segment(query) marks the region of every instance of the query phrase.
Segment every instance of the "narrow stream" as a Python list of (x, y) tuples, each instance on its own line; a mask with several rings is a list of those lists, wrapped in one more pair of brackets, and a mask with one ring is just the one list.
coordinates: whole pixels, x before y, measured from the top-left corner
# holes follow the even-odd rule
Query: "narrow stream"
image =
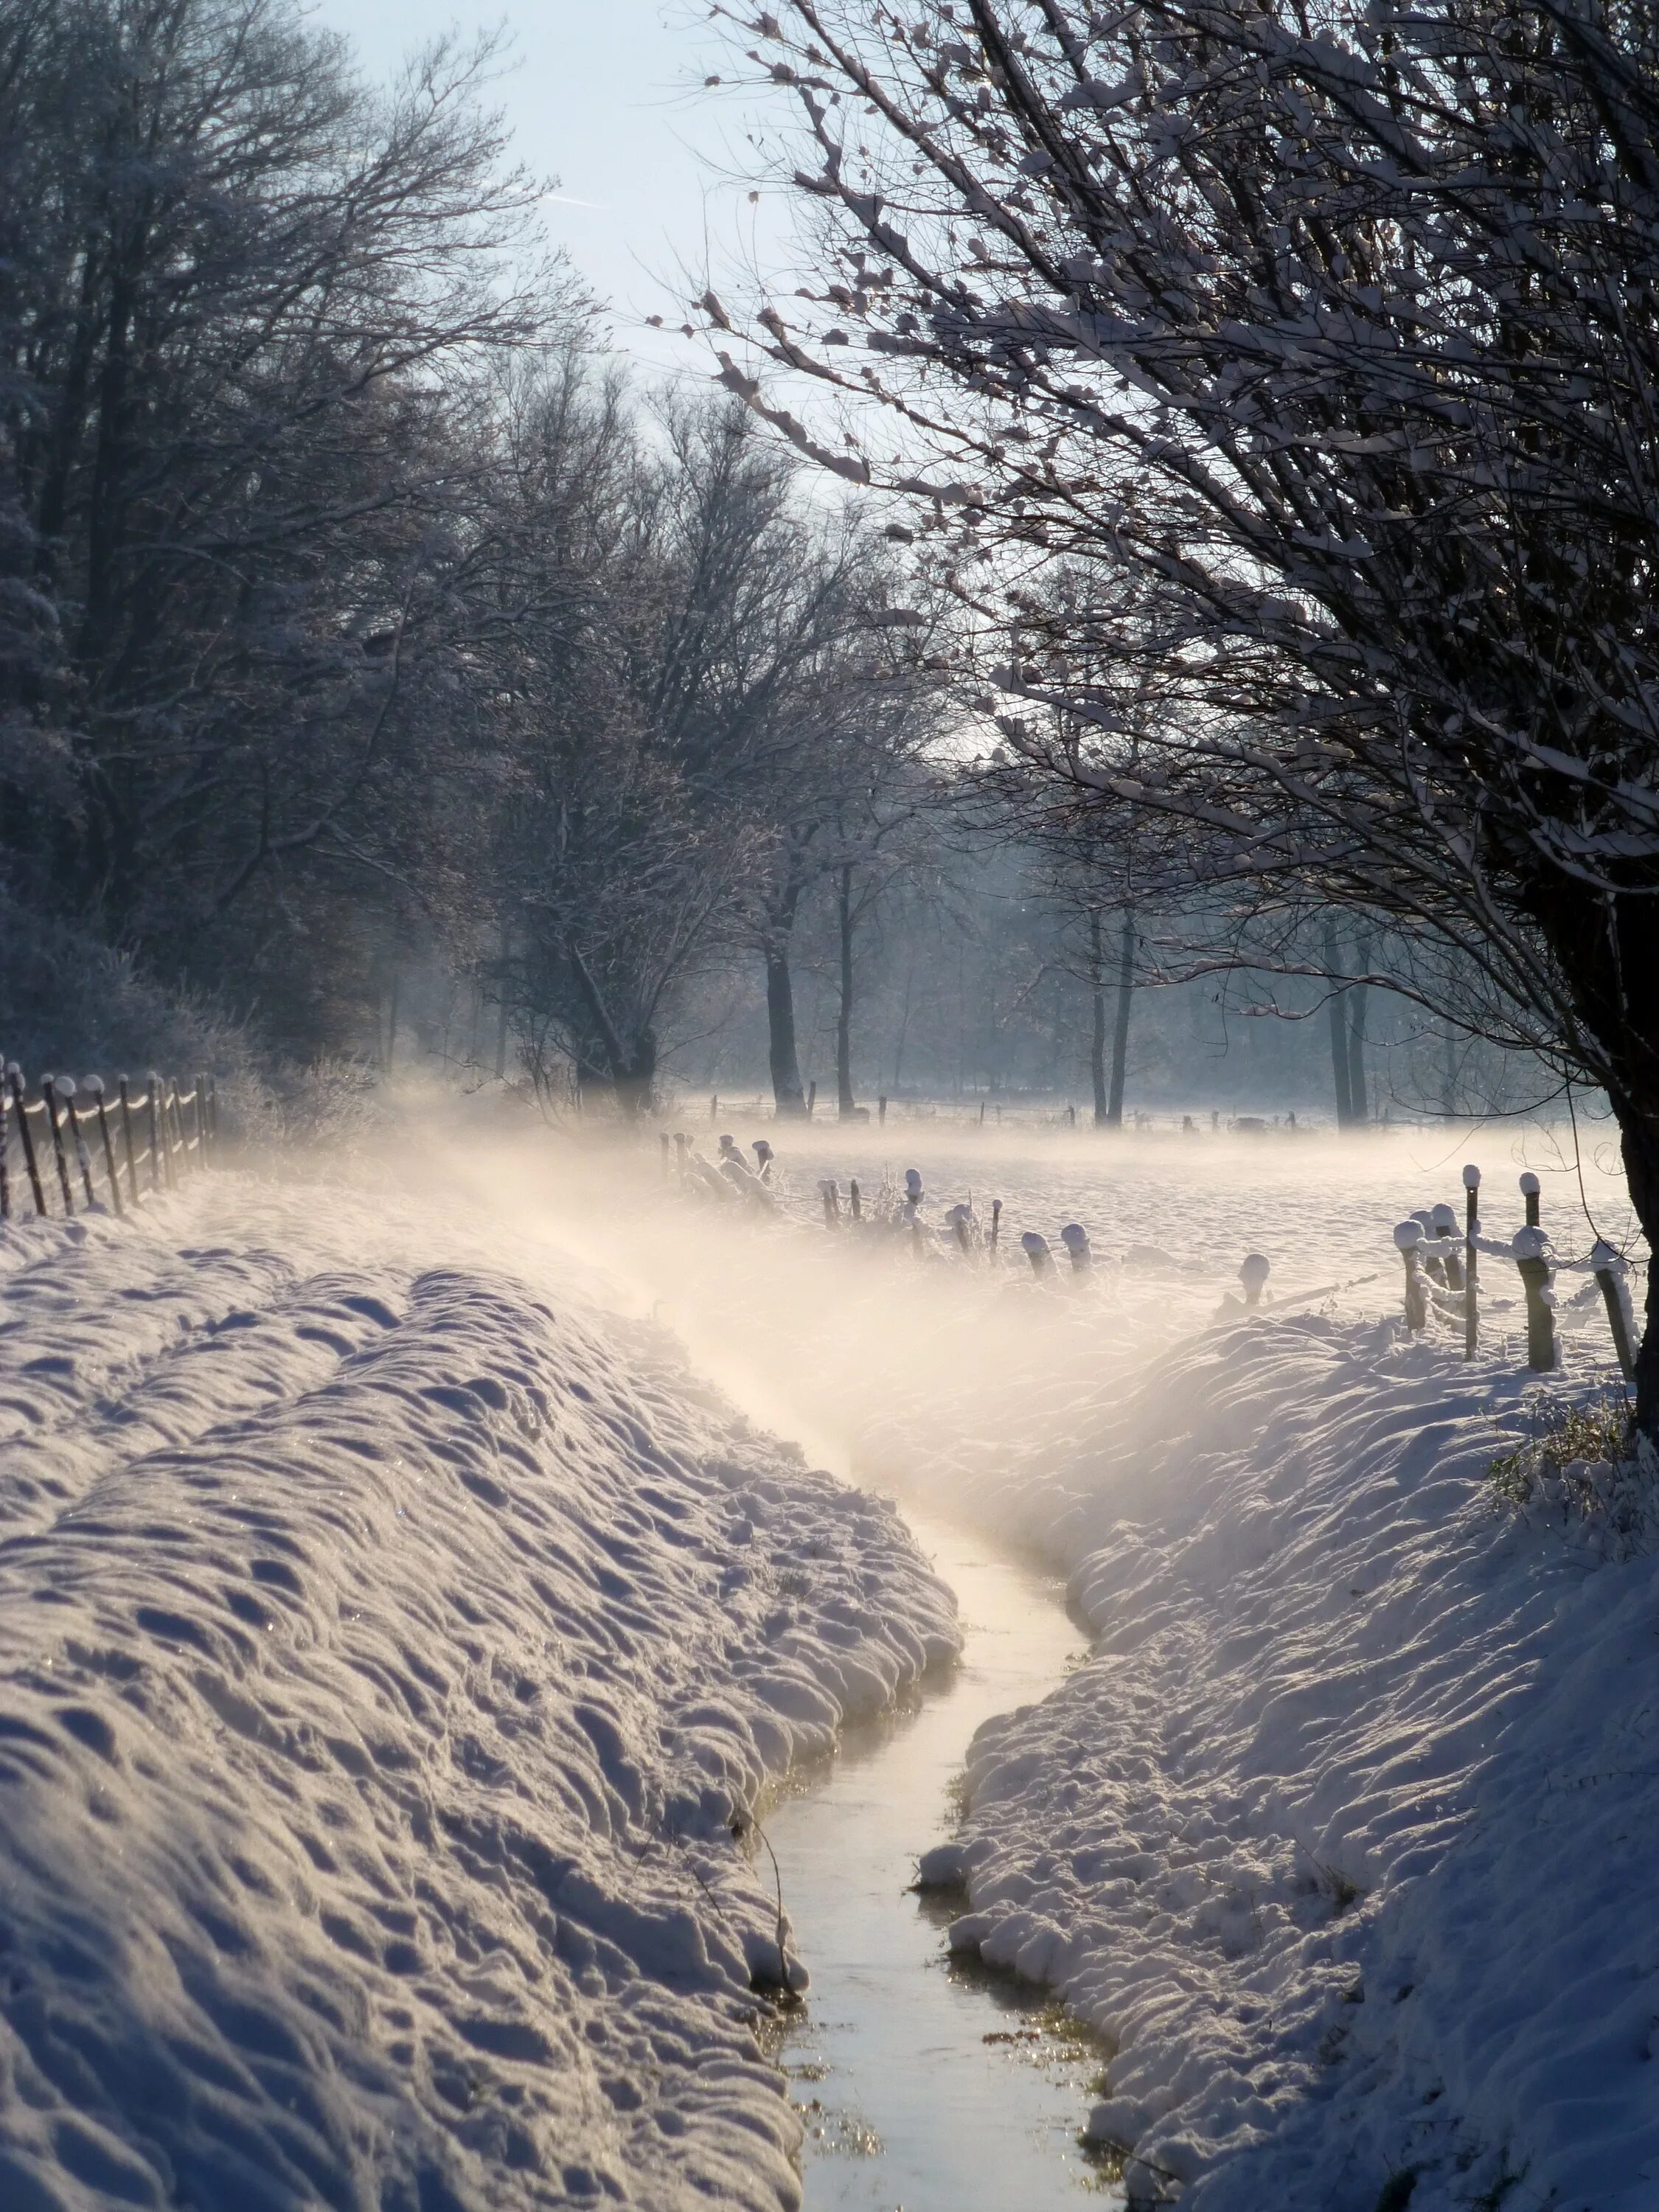
[(1084, 1641), (1064, 1607), (1061, 1587), (961, 1532), (905, 1510), (918, 1541), (957, 1595), (966, 1640), (961, 1668), (910, 1708), (848, 1736), (835, 1759), (804, 1773), (765, 1820), (799, 1948), (812, 1975), (806, 2005), (779, 2024), (772, 2045), (808, 2130), (803, 2160), (807, 2212), (1051, 2212), (1089, 2196), (1121, 2204), (1111, 2172), (1082, 2148), (1079, 2136), (1107, 2055), (1040, 1992), (950, 1955), (944, 1934), (961, 1900), (919, 1897), (912, 1889), (917, 1854), (953, 1830), (956, 1784), (971, 1736), (982, 1721), (1048, 1694)]

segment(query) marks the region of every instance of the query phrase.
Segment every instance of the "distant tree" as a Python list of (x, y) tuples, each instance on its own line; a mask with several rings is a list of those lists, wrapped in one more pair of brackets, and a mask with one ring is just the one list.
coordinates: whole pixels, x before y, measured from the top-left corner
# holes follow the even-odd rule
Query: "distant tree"
[[(1442, 1010), (1607, 1091), (1619, 1121), (1633, 1203), (1651, 1243), (1659, 1241), (1659, 647), (1654, 625), (1659, 325), (1659, 16), (1631, 0), (1373, 0), (1307, 13), (1281, 0), (1153, 0), (1104, 12), (1079, 0), (921, 0), (901, 16), (871, 0), (781, 0), (775, 14), (725, 9), (773, 82), (789, 86), (811, 150), (795, 173), (825, 226), (814, 297), (763, 302), (728, 383), (838, 473), (907, 491), (962, 593), (1017, 639), (1000, 672), (1005, 741), (1097, 810), (1157, 811), (1200, 832), (1189, 863), (1212, 891), (1368, 911), (1471, 988)], [(754, 373), (769, 359), (903, 416), (898, 465), (795, 422)], [(1087, 660), (1106, 680), (1072, 684), (1076, 639), (1023, 602), (1023, 569), (1060, 553), (1095, 574)], [(1169, 686), (1163, 743), (1137, 775), (1121, 759), (1123, 690), (1147, 665)], [(1659, 1434), (1659, 1269), (1638, 1373), (1638, 1421)], [(1046, 701), (1067, 708), (1063, 738), (1030, 709)]]

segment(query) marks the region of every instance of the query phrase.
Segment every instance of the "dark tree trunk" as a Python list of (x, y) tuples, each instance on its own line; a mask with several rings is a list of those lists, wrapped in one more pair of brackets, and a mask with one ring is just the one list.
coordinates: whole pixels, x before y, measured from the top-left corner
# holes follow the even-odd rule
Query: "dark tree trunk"
[(1133, 969), (1134, 929), (1133, 909), (1127, 909), (1123, 916), (1120, 945), (1117, 1000), (1107, 1124), (1114, 1128), (1121, 1127), (1127, 1066), (1127, 1054), (1133, 988)]
[(765, 954), (770, 1072), (777, 1113), (784, 1117), (805, 1114), (805, 1095), (799, 1064), (794, 1005), (787, 939), (770, 943)]
[[(1632, 1202), (1652, 1254), (1659, 1255), (1659, 1099), (1646, 1111), (1618, 1091), (1609, 1091), (1610, 1100), (1620, 1126), (1622, 1152)], [(1644, 1331), (1634, 1362), (1635, 1413), (1638, 1427), (1659, 1442), (1659, 1259), (1649, 1265)]]
[(1344, 1130), (1352, 1125), (1353, 1115), (1349, 1070), (1349, 1043), (1346, 994), (1334, 988), (1334, 979), (1338, 970), (1338, 947), (1334, 927), (1328, 922), (1324, 929), (1323, 952), (1328, 980), (1332, 985), (1327, 1004), (1338, 1127)]
[[(1370, 987), (1363, 981), (1356, 985), (1349, 1002), (1348, 1041), (1348, 1084), (1352, 1118), (1356, 1126), (1364, 1127), (1369, 1123), (1370, 1113), (1364, 1060), (1364, 1015)], [(1356, 965), (1362, 973), (1370, 967), (1371, 945), (1369, 934), (1360, 940)]]
[(839, 871), (837, 891), (840, 966), (836, 1034), (836, 1064), (838, 1112), (841, 1118), (849, 1118), (855, 1109), (851, 1073), (851, 1021), (854, 1000), (854, 939), (855, 918), (852, 902), (852, 867), (844, 864)]
[(1090, 975), (1092, 1024), (1091, 1028), (1091, 1066), (1094, 1105), (1094, 1121), (1097, 1127), (1105, 1126), (1109, 1119), (1106, 1073), (1106, 1039), (1107, 1032), (1103, 937), (1100, 915), (1091, 910), (1089, 918)]

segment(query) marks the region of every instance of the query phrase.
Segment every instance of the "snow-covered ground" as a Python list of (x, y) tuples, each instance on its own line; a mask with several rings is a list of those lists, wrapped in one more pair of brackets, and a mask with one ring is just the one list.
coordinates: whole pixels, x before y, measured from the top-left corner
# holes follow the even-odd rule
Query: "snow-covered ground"
[[(948, 1237), (880, 1238), (816, 1228), (818, 1175), (880, 1176), (874, 1144), (816, 1132), (782, 1157), (782, 1218), (678, 1193), (667, 1219), (642, 1156), (628, 1180), (604, 1171), (587, 1213), (702, 1343), (888, 1478), (1062, 1565), (1099, 1643), (1054, 1696), (988, 1726), (969, 1759), (964, 1835), (927, 1870), (968, 1879), (956, 1941), (1056, 1989), (1116, 2047), (1094, 2132), (1133, 2147), (1128, 2180), (1144, 2200), (1186, 2193), (1195, 2211), (1434, 2212), (1492, 2205), (1628, 2212), (1659, 2203), (1659, 1765), (1654, 1762), (1659, 1571), (1643, 1540), (1552, 1504), (1522, 1518), (1496, 1493), (1489, 1467), (1534, 1425), (1516, 1276), (1488, 1257), (1484, 1351), (1469, 1366), (1449, 1322), (1406, 1343), (1391, 1226), (1413, 1206), (1457, 1197), (1462, 1156), (1486, 1157), (1487, 1236), (1507, 1236), (1522, 1218), (1516, 1169), (1537, 1164), (1564, 1255), (1589, 1246), (1575, 1174), (1547, 1152), (1410, 1136), (1352, 1148), (1120, 1148), (1090, 1171), (1076, 1146), (890, 1154), (922, 1171), (932, 1221), (968, 1193), (1005, 1195), (1006, 1233), (1081, 1218), (1109, 1267), (1039, 1285), (1022, 1264), (951, 1263)], [(1547, 1389), (1572, 1400), (1617, 1388), (1606, 1321), (1589, 1278), (1561, 1277), (1565, 1370)], [(1270, 1254), (1282, 1303), (1257, 1319), (1209, 1327), (1244, 1249)], [(1626, 1225), (1606, 1160), (1585, 1170), (1598, 1227)]]
[[(1659, 2202), (1659, 1771), (1653, 1677), (1659, 1577), (1644, 1532), (1547, 1498), (1518, 1514), (1487, 1474), (1531, 1423), (1515, 1272), (1489, 1259), (1482, 1356), (1468, 1366), (1450, 1323), (1404, 1342), (1393, 1223), (1458, 1191), (1462, 1158), (1483, 1161), (1489, 1237), (1519, 1224), (1518, 1168), (1538, 1167), (1561, 1251), (1588, 1247), (1575, 1173), (1547, 1144), (1409, 1135), (1339, 1148), (1269, 1137), (1114, 1144), (769, 1131), (781, 1155), (771, 1207), (662, 1182), (654, 1146), (593, 1152), (425, 1117), (368, 1188), (218, 1178), (134, 1226), (14, 1233), (4, 1248), (0, 1858), (6, 1874), (0, 2204), (41, 2212), (125, 2203), (409, 2209), (791, 2201), (793, 2122), (749, 2035), (751, 1975), (776, 1970), (776, 1907), (730, 1825), (786, 1766), (953, 1647), (949, 1601), (880, 1501), (811, 1472), (732, 1409), (1063, 1568), (1098, 1643), (1052, 1697), (990, 1723), (970, 1757), (963, 1835), (927, 1871), (966, 1879), (956, 1940), (1056, 1988), (1115, 2048), (1095, 2132), (1132, 2147), (1132, 2187), (1209, 2212), (1472, 2212), (1476, 2206), (1632, 2212)], [(880, 1181), (922, 1174), (921, 1237), (824, 1230), (818, 1179)], [(1607, 1324), (1587, 1278), (1561, 1278), (1567, 1398), (1612, 1386)], [(1093, 1238), (1093, 1273), (1034, 1279), (1017, 1241), (1079, 1219)], [(1004, 1198), (1003, 1264), (958, 1253), (944, 1214), (971, 1194), (978, 1224)], [(1247, 1250), (1270, 1257), (1274, 1304), (1247, 1322), (1223, 1307)], [(1598, 1228), (1626, 1231), (1607, 1159), (1584, 1167)]]
[(91, 2212), (114, 2205), (412, 2212), (578, 2204), (790, 2206), (796, 2124), (754, 2042), (751, 1978), (777, 1976), (779, 1911), (738, 1828), (772, 1779), (954, 1650), (954, 1609), (889, 1507), (808, 1469), (691, 1376), (659, 1329), (596, 1304), (557, 1251), (429, 1201), (216, 1175), (135, 1222), (14, 1227), (0, 1243), (0, 2203), (7, 2212)]

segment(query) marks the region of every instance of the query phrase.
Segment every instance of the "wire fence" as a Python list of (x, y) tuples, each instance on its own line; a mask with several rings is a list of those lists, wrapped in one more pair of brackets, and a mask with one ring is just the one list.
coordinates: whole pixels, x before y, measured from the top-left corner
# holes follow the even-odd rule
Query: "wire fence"
[[(1478, 1213), (1482, 1170), (1473, 1164), (1462, 1169), (1462, 1212), (1446, 1202), (1420, 1208), (1393, 1229), (1393, 1242), (1404, 1266), (1403, 1319), (1408, 1335), (1425, 1338), (1449, 1328), (1469, 1360), (1480, 1346), (1482, 1304), (1495, 1304), (1480, 1272), (1482, 1257), (1516, 1267), (1525, 1304), (1527, 1366), (1541, 1373), (1562, 1365), (1561, 1341), (1557, 1325), (1557, 1277), (1576, 1273), (1593, 1279), (1601, 1296), (1617, 1362), (1626, 1383), (1633, 1379), (1639, 1340), (1631, 1289), (1631, 1262), (1615, 1246), (1600, 1237), (1583, 1259), (1560, 1256), (1540, 1223), (1540, 1180), (1529, 1171), (1518, 1178), (1526, 1224), (1508, 1241), (1486, 1237)], [(994, 1198), (983, 1215), (971, 1203), (953, 1205), (940, 1217), (930, 1212), (921, 1171), (912, 1167), (899, 1183), (884, 1170), (878, 1188), (823, 1176), (815, 1185), (824, 1230), (889, 1240), (916, 1258), (936, 1257), (965, 1266), (1021, 1266), (1039, 1281), (1090, 1276), (1097, 1265), (1087, 1228), (1075, 1221), (1060, 1227), (1054, 1243), (1035, 1228), (1016, 1232), (1005, 1224), (1003, 1200)], [(783, 1210), (771, 1142), (756, 1139), (752, 1168), (731, 1134), (720, 1135), (714, 1159), (703, 1156), (691, 1131), (659, 1132), (661, 1175), (690, 1192), (774, 1213)], [(1220, 1316), (1267, 1309), (1270, 1262), (1252, 1251), (1237, 1268), (1239, 1295), (1224, 1297)], [(1330, 1284), (1295, 1297), (1297, 1306), (1351, 1285)]]
[(19, 1064), (8, 1063), (0, 1088), (0, 1220), (75, 1216), (78, 1212), (106, 1211), (123, 1217), (208, 1165), (220, 1145), (216, 1084), (200, 1073), (188, 1085), (152, 1073), (139, 1092), (123, 1074), (111, 1090), (100, 1076), (43, 1075), (35, 1098)]

